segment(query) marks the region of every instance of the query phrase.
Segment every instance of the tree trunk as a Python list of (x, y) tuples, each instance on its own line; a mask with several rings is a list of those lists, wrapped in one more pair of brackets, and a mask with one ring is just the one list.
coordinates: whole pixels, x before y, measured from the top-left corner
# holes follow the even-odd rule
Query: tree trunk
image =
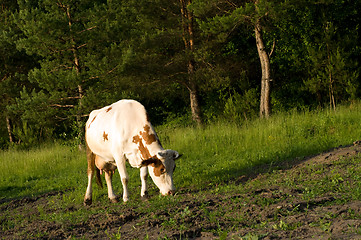
[[(76, 74), (79, 75), (81, 71), (80, 63), (78, 55), (78, 47), (77, 47), (72, 28), (72, 22), (73, 24), (72, 17), (70, 11), (70, 7), (62, 4), (63, 5), (61, 5), (66, 13), (68, 20), (69, 29), (71, 37), (71, 42), (72, 46), (71, 50), (73, 54), (73, 61), (74, 67), (76, 71)], [(83, 130), (81, 118), (82, 114), (81, 115), (82, 101), (83, 95), (84, 95), (82, 86), (79, 82), (78, 86), (78, 109), (76, 117), (76, 120), (78, 128), (78, 138), (81, 139), (83, 135)], [(78, 148), (81, 148), (80, 144)]]
[(332, 110), (336, 111), (336, 107), (334, 95), (333, 84), (334, 80), (333, 82), (332, 67), (332, 65), (330, 53), (329, 44), (326, 44), (327, 48), (327, 55), (329, 67), (327, 68), (329, 75), (329, 92), (330, 110)]
[(255, 28), (256, 43), (260, 61), (261, 65), (262, 75), (261, 82), (261, 86), (260, 109), (260, 117), (264, 117), (267, 118), (269, 117), (271, 113), (270, 96), (271, 87), (270, 86), (270, 81), (272, 81), (271, 76), (271, 69), (269, 56), (265, 48), (264, 42), (263, 41), (261, 25), (259, 21), (257, 21)]
[(189, 88), (190, 98), (191, 109), (192, 113), (192, 117), (193, 121), (197, 122), (198, 125), (202, 125), (201, 111), (200, 108), (198, 98), (198, 93), (196, 89), (196, 87), (192, 87), (194, 88)]
[(11, 143), (15, 142), (14, 141), (11, 128), (11, 123), (9, 118), (6, 114), (6, 121), (8, 134), (9, 138), (9, 142)]
[(191, 0), (180, 0), (181, 5), (182, 25), (183, 30), (182, 35), (185, 47), (186, 52), (190, 52), (190, 58), (188, 61), (187, 69), (188, 75), (186, 86), (189, 91), (190, 97), (190, 102), (192, 115), (192, 119), (199, 125), (202, 125), (202, 120), (201, 111), (198, 98), (198, 92), (197, 85), (195, 82), (194, 71), (195, 73), (195, 63), (193, 58), (194, 48), (194, 43), (193, 20), (193, 13), (186, 8), (191, 4)]

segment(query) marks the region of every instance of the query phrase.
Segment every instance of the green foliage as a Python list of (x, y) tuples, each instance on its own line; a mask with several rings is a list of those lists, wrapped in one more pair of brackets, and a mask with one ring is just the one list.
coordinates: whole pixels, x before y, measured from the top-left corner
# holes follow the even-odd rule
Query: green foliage
[(240, 122), (246, 121), (253, 118), (257, 115), (256, 110), (259, 103), (258, 100), (258, 95), (256, 91), (256, 89), (249, 89), (242, 97), (240, 94), (236, 93), (229, 97), (226, 101), (224, 109), (224, 114), (228, 120), (228, 118), (234, 121), (239, 123)]
[[(186, 125), (190, 123), (190, 103), (187, 83), (189, 76), (187, 67), (190, 60), (194, 63), (193, 79), (199, 94), (199, 100), (205, 122), (215, 122), (221, 119), (239, 122), (257, 116), (259, 106), (256, 88), (260, 91), (261, 70), (254, 35), (255, 22), (260, 22), (267, 53), (273, 51), (271, 58), (273, 80), (271, 86), (271, 101), (274, 112), (336, 105), (353, 102), (360, 97), (360, 58), (361, 54), (359, 26), (360, 18), (360, 2), (351, 0), (313, 1), (268, 1), (262, 0), (245, 2), (193, 0), (187, 9), (193, 14), (194, 50), (185, 50), (181, 8), (181, 3), (162, 0), (118, 1), (91, 0), (80, 1), (25, 0), (11, 1), (7, 0), (0, 3), (0, 115), (1, 123), (10, 118), (10, 131), (14, 136), (13, 142), (37, 144), (40, 140), (48, 138), (64, 138), (81, 140), (84, 122), (90, 111), (124, 98), (132, 98), (141, 101), (147, 108), (155, 125)], [(2, 123), (0, 131), (0, 145), (5, 148), (10, 145), (7, 125)], [(34, 137), (25, 137), (25, 131)], [(25, 127), (33, 130), (29, 132)]]
[[(355, 64), (351, 62), (348, 62), (350, 58), (343, 49), (345, 48), (338, 43), (345, 42), (341, 39), (336, 41), (337, 36), (335, 36), (337, 32), (333, 24), (331, 22), (326, 24), (322, 41), (317, 44), (308, 47), (309, 73), (309, 78), (304, 81), (306, 87), (309, 91), (317, 96), (319, 104), (325, 102), (325, 96), (328, 96), (330, 107), (341, 100), (352, 100), (356, 99), (358, 84), (357, 80), (359, 75), (358, 71), (355, 68)], [(334, 103), (330, 100), (334, 98)]]
[(21, 141), (21, 146), (27, 148), (29, 148), (33, 146), (37, 143), (39, 142), (38, 139), (39, 135), (37, 134), (35, 130), (28, 126), (27, 122), (23, 121), (23, 126), (18, 128), (19, 127), (15, 127), (13, 130), (15, 137)]

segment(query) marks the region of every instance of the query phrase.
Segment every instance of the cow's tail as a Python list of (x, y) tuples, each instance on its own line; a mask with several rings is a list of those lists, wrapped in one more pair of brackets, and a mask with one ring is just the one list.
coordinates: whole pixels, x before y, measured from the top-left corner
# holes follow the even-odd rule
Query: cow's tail
[(87, 155), (88, 167), (88, 175), (91, 174), (93, 174), (95, 170), (96, 180), (96, 184), (97, 182), (98, 186), (102, 188), (103, 187), (102, 182), (100, 175), (100, 171), (95, 165), (95, 160), (96, 156), (90, 149), (87, 143), (86, 146)]

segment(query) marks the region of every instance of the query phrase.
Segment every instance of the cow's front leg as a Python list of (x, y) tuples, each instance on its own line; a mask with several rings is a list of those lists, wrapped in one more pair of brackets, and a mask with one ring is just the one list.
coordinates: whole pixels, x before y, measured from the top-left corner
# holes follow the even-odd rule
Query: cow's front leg
[(120, 158), (122, 159), (115, 159), (117, 164), (118, 170), (120, 175), (123, 188), (123, 201), (126, 202), (127, 202), (129, 198), (129, 194), (127, 186), (129, 177), (126, 170), (125, 162), (125, 158)]
[(113, 171), (109, 170), (110, 171), (105, 171), (105, 177), (107, 185), (108, 193), (108, 198), (109, 198), (111, 202), (115, 203), (118, 202), (118, 199), (113, 190), (112, 183), (112, 181)]
[(146, 166), (140, 168), (141, 187), (141, 198), (144, 199), (142, 200), (147, 199), (148, 195), (147, 190), (147, 182), (146, 182), (148, 174), (148, 167)]

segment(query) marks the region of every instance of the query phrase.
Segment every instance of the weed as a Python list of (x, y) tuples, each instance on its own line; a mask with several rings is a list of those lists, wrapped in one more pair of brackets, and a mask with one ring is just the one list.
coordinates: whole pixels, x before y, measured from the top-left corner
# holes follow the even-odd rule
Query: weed
[(177, 223), (175, 219), (174, 218), (170, 218), (166, 220), (164, 220), (161, 224), (162, 226), (167, 227), (172, 227), (176, 226)]
[(311, 227), (318, 227), (323, 230), (321, 231), (328, 232), (330, 231), (330, 229), (332, 222), (328, 220), (327, 220), (324, 218), (319, 219), (321, 220), (311, 223), (310, 224)]
[(190, 215), (191, 213), (188, 206), (181, 212), (181, 216), (184, 218), (186, 216)]
[(287, 230), (289, 229), (289, 225), (282, 220), (279, 220), (281, 221), (277, 224), (272, 225), (272, 227), (276, 230)]
[(121, 232), (120, 234), (121, 227), (119, 227), (116, 233), (112, 234), (109, 234), (107, 229), (106, 231), (105, 229), (105, 233), (110, 240), (118, 240), (122, 239)]
[(226, 231), (224, 231), (220, 229), (218, 229), (217, 232), (218, 232), (219, 240), (226, 240), (227, 238), (228, 232)]
[(350, 230), (350, 232), (353, 232), (359, 235), (361, 235), (361, 226), (356, 224), (350, 225), (349, 223), (348, 226)]
[(257, 235), (259, 234), (248, 233), (248, 234), (242, 237), (241, 236), (241, 240), (256, 240), (265, 239), (263, 238), (267, 237), (268, 234), (263, 234)]

